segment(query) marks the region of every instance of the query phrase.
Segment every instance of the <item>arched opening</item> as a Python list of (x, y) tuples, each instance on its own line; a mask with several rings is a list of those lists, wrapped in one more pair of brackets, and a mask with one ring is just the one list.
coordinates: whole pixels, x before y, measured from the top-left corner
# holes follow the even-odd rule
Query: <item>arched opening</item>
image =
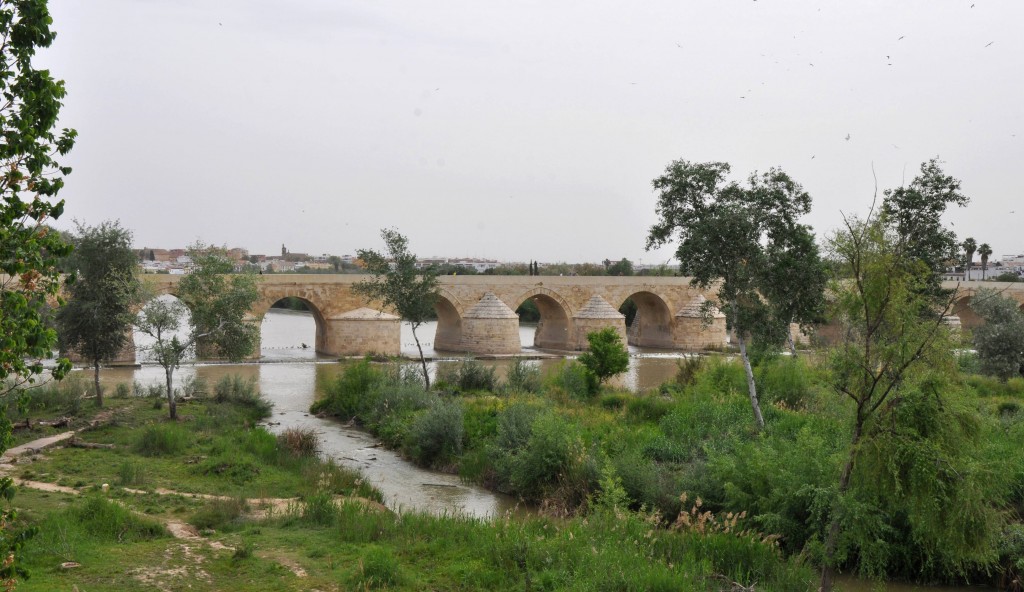
[[(146, 302), (140, 309), (140, 313), (152, 305), (158, 304), (169, 307), (180, 306), (180, 314), (177, 330), (161, 334), (164, 338), (169, 339), (176, 336), (180, 340), (188, 340), (191, 324), (191, 313), (186, 305), (174, 295), (164, 293)], [(137, 363), (147, 363), (153, 361), (153, 347), (156, 342), (156, 338), (139, 330), (137, 326), (133, 331), (132, 347), (134, 347), (134, 358)], [(195, 349), (193, 346), (185, 357), (190, 360), (195, 358)]]
[(515, 311), (520, 316), (520, 334), (529, 342), (529, 331), (533, 329), (533, 336), (532, 343), (524, 343), (523, 346), (544, 349), (571, 349), (571, 335), (569, 329), (569, 315), (564, 305), (550, 295), (543, 293), (537, 293), (524, 298)]
[(619, 312), (626, 316), (628, 343), (633, 346), (653, 348), (670, 349), (674, 347), (672, 332), (672, 316), (669, 308), (662, 298), (650, 292), (643, 291), (632, 294), (619, 306)]
[(260, 357), (272, 359), (315, 359), (318, 352), (326, 352), (327, 327), (322, 314), (309, 300), (294, 296), (286, 296), (274, 302), (263, 316), (260, 325)]
[(970, 303), (973, 297), (967, 296), (958, 300), (953, 307), (952, 314), (959, 317), (961, 328), (966, 329), (972, 329), (985, 323), (984, 320), (971, 308)]
[(437, 324), (433, 346), (434, 350), (457, 352), (462, 350), (462, 321), (457, 309), (449, 299), (442, 295), (438, 297), (435, 307), (437, 315)]

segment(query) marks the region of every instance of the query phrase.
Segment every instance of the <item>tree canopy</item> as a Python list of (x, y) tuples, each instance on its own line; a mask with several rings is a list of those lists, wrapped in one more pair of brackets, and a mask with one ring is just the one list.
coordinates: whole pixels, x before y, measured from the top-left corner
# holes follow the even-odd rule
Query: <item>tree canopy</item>
[(438, 281), (434, 269), (417, 269), (417, 257), (409, 250), (407, 238), (394, 229), (381, 229), (381, 236), (385, 244), (384, 253), (369, 249), (357, 250), (358, 257), (364, 262), (366, 270), (373, 276), (370, 280), (353, 284), (354, 291), (395, 310), (411, 327), (419, 353), (424, 382), (429, 390), (430, 381), (422, 346), (416, 332), (420, 325), (433, 318), (435, 304), (438, 297)]
[(919, 173), (908, 186), (885, 191), (881, 211), (883, 223), (895, 231), (895, 238), (900, 243), (904, 260), (908, 262), (919, 261), (932, 271), (933, 276), (929, 281), (929, 291), (941, 300), (942, 294), (939, 288), (942, 272), (948, 264), (959, 259), (959, 246), (954, 232), (944, 226), (941, 219), (950, 205), (966, 206), (971, 199), (960, 192), (961, 182), (943, 171), (941, 161), (936, 157), (921, 164)]
[(100, 364), (113, 358), (131, 343), (131, 332), (135, 315), (134, 307), (141, 301), (141, 288), (136, 272), (136, 256), (131, 246), (132, 234), (117, 222), (107, 222), (91, 227), (79, 224), (73, 242), (75, 249), (65, 264), (76, 274), (76, 280), (67, 287), (69, 301), (56, 312), (62, 351), (75, 352), (93, 366), (97, 407), (104, 403), (99, 381)]
[(982, 372), (995, 376), (1004, 381), (1010, 378), (1021, 375), (1024, 364), (1024, 314), (1015, 300), (990, 289), (981, 289), (971, 299), (970, 307), (986, 322), (973, 330), (974, 345), (978, 355)]
[[(48, 70), (35, 69), (33, 61), (37, 48), (49, 47), (57, 34), (50, 28), (51, 20), (45, 0), (27, 0), (0, 5), (0, 29), (4, 42), (0, 48), (0, 141), (0, 377), (2, 393), (18, 383), (35, 380), (43, 371), (42, 359), (50, 358), (58, 335), (44, 320), (48, 300), (56, 296), (60, 287), (58, 260), (70, 252), (70, 247), (45, 224), (63, 214), (64, 204), (57, 196), (71, 168), (60, 164), (56, 158), (66, 155), (73, 146), (76, 135), (74, 130), (55, 131), (65, 92), (64, 81), (55, 80)], [(66, 360), (61, 360), (52, 372), (55, 377), (61, 378), (71, 367)]]
[[(820, 263), (809, 228), (798, 223), (799, 218), (810, 211), (811, 199), (801, 186), (780, 169), (774, 168), (762, 174), (752, 173), (744, 186), (728, 179), (730, 165), (720, 162), (696, 163), (678, 159), (669, 164), (663, 175), (652, 182), (654, 189), (659, 192), (657, 207), (659, 221), (649, 230), (647, 249), (678, 239), (677, 255), (682, 275), (691, 276), (693, 285), (705, 289), (717, 285), (717, 296), (729, 327), (736, 333), (747, 376), (749, 394), (757, 425), (764, 425), (747, 350), (747, 339), (751, 336), (763, 346), (781, 344), (791, 321), (803, 322), (815, 316), (824, 282), (824, 268)], [(808, 276), (806, 293), (773, 306), (765, 298), (773, 294), (779, 297), (789, 286), (775, 282), (788, 282), (793, 274)]]
[(197, 243), (189, 247), (189, 254), (195, 266), (192, 272), (182, 279), (178, 287), (179, 301), (169, 301), (159, 298), (151, 299), (137, 317), (137, 328), (154, 339), (153, 345), (149, 347), (150, 358), (163, 367), (170, 418), (176, 418), (176, 398), (173, 386), (173, 374), (194, 348), (203, 356), (215, 356), (237, 361), (251, 354), (259, 339), (259, 327), (247, 319), (246, 314), (259, 297), (254, 274), (232, 274), (233, 266), (224, 249)]
[(629, 366), (629, 355), (618, 332), (613, 327), (607, 327), (598, 331), (592, 332), (587, 335), (589, 349), (579, 356), (579, 360), (596, 379), (599, 386), (610, 378), (627, 370)]

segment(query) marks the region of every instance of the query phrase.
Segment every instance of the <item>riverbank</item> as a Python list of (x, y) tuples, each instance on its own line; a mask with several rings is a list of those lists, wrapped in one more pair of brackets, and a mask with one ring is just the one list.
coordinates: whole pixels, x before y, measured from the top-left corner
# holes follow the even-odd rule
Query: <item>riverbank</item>
[(69, 394), (36, 392), (48, 407), (34, 407), (33, 419), (68, 417), (77, 442), (90, 447), (53, 447), (17, 458), (7, 471), (34, 487), (21, 487), (12, 504), (20, 513), (13, 529), (39, 528), (23, 549), (21, 564), (32, 572), (32, 578), (18, 583), (18, 590), (179, 590), (338, 590), (354, 588), (496, 590), (549, 589), (718, 590), (725, 581), (757, 579), (759, 590), (803, 590), (812, 576), (806, 569), (781, 560), (771, 546), (729, 533), (656, 528), (648, 515), (624, 511), (612, 497), (600, 499), (587, 519), (499, 518), (491, 520), (390, 511), (366, 499), (382, 499), (358, 475), (310, 453), (308, 437), (275, 436), (255, 424), (269, 409), (243, 385), (233, 385), (234, 395), (197, 397), (179, 406), (180, 421), (168, 423), (156, 397), (108, 396), (106, 408), (98, 412), (87, 402), (69, 417)]

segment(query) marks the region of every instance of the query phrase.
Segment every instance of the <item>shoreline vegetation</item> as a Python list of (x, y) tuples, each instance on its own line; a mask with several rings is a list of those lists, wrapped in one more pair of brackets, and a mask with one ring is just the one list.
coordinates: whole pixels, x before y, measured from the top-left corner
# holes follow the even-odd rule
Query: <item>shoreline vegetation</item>
[[(819, 511), (832, 502), (849, 412), (828, 388), (826, 371), (814, 355), (760, 358), (754, 368), (763, 390), (765, 429), (757, 432), (749, 418), (744, 371), (738, 361), (712, 357), (680, 360), (677, 379), (642, 394), (606, 387), (594, 391), (578, 362), (566, 360), (545, 377), (529, 361), (515, 361), (503, 381), (490, 368), (471, 360), (444, 369), (428, 392), (409, 363), (352, 361), (311, 410), (357, 423), (416, 464), (449, 473), (517, 497), (537, 510), (534, 516), (486, 520), (405, 512), (398, 516), (380, 505), (380, 495), (356, 474), (318, 456), (317, 434), (294, 429), (275, 436), (259, 424), (271, 411), (251, 381), (228, 377), (215, 385), (182, 384), (180, 420), (168, 422), (161, 387), (117, 385), (100, 410), (80, 398), (88, 386), (77, 377), (33, 390), (6, 411), (14, 427), (12, 446), (74, 429), (75, 439), (5, 466), (7, 474), (23, 483), (11, 504), (20, 513), (10, 532), (38, 529), (21, 552), (32, 578), (17, 583), (20, 590), (176, 589), (188, 582), (194, 590), (417, 589), (582, 590), (814, 590), (816, 585), (817, 545), (826, 526)], [(927, 449), (902, 448), (904, 454), (928, 455), (938, 469), (954, 471), (976, 491), (953, 506), (934, 499), (936, 511), (988, 515), (974, 507), (980, 503), (1001, 516), (986, 552), (967, 558), (927, 545), (935, 525), (900, 521), (918, 501), (866, 486), (859, 500), (869, 509), (885, 505), (874, 548), (849, 546), (842, 572), (872, 578), (947, 584), (986, 584), (1012, 590), (1024, 549), (1024, 531), (1019, 520), (1024, 494), (1024, 379), (998, 380), (970, 373), (975, 361), (961, 357), (964, 372), (909, 408), (923, 428), (906, 443), (926, 443)], [(926, 471), (916, 459), (890, 458), (877, 449), (860, 468), (867, 483), (886, 481), (879, 471)], [(958, 427), (947, 434), (939, 414), (950, 416)]]

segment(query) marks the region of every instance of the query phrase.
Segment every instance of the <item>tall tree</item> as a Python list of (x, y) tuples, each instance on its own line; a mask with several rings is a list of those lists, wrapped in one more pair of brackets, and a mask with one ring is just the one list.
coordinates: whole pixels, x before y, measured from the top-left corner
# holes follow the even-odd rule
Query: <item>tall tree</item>
[(970, 270), (973, 264), (973, 257), (977, 249), (977, 243), (973, 237), (967, 237), (961, 245), (964, 251), (964, 265), (965, 273), (964, 280), (970, 280)]
[(764, 174), (750, 174), (746, 186), (726, 179), (731, 169), (728, 164), (719, 162), (699, 163), (678, 160), (669, 164), (664, 175), (651, 182), (659, 194), (657, 209), (660, 220), (650, 230), (647, 240), (647, 250), (678, 238), (679, 246), (676, 253), (681, 273), (692, 277), (692, 284), (703, 289), (717, 286), (717, 295), (729, 327), (736, 335), (747, 379), (748, 391), (757, 426), (761, 429), (764, 425), (746, 342), (752, 334), (762, 344), (781, 344), (789, 321), (780, 319), (762, 296), (771, 291), (766, 289), (775, 276), (768, 268), (788, 259), (780, 253), (797, 253), (784, 245), (795, 243), (794, 234), (803, 231), (796, 220), (810, 211), (811, 197), (782, 170), (772, 168)]
[(901, 250), (907, 262), (919, 261), (933, 271), (926, 290), (939, 302), (946, 297), (941, 288), (941, 275), (948, 261), (957, 259), (959, 249), (954, 232), (943, 225), (941, 218), (950, 205), (966, 206), (971, 200), (960, 192), (960, 181), (944, 173), (940, 159), (934, 158), (921, 164), (920, 172), (908, 186), (885, 191), (881, 212), (881, 221), (895, 231), (897, 238), (902, 244)]
[(821, 256), (810, 227), (798, 224), (767, 246), (767, 264), (764, 269), (765, 280), (761, 288), (773, 310), (773, 316), (783, 323), (791, 354), (796, 357), (797, 353), (791, 327), (794, 323), (806, 332), (815, 324), (820, 323), (824, 319), (825, 293), (828, 277), (828, 269)]
[[(929, 553), (982, 564), (992, 560), (993, 527), (998, 530), (996, 513), (979, 484), (980, 474), (964, 468), (965, 456), (976, 444), (970, 410), (942, 397), (946, 377), (956, 371), (943, 315), (952, 308), (953, 295), (939, 306), (926, 288), (932, 282), (933, 271), (918, 258), (920, 251), (911, 247), (889, 226), (876, 219), (865, 221), (846, 219), (846, 228), (832, 239), (830, 246), (834, 258), (844, 266), (843, 280), (835, 284), (835, 312), (846, 336), (829, 358), (830, 376), (835, 391), (852, 403), (850, 440), (839, 477), (836, 500), (829, 510), (822, 550), (821, 591), (831, 591), (834, 570), (845, 557), (870, 555), (870, 549), (895, 528), (907, 529), (926, 560)], [(886, 513), (886, 501), (901, 504), (899, 526)]]
[(194, 265), (192, 272), (183, 277), (178, 287), (178, 296), (191, 312), (194, 331), (201, 336), (197, 343), (197, 354), (201, 357), (219, 357), (239, 361), (252, 353), (259, 339), (259, 326), (245, 319), (249, 310), (258, 299), (257, 276), (250, 272), (234, 274), (234, 262), (228, 257), (226, 249), (198, 242), (188, 247), (188, 254)]
[(152, 300), (142, 309), (137, 319), (137, 328), (154, 339), (154, 343), (150, 348), (150, 358), (163, 367), (165, 373), (166, 393), (170, 419), (176, 419), (176, 397), (173, 386), (173, 373), (194, 349), (236, 361), (251, 354), (258, 339), (258, 327), (244, 317), (259, 296), (256, 286), (256, 276), (250, 273), (232, 275), (233, 266), (224, 249), (197, 243), (189, 247), (189, 254), (195, 265), (193, 271), (182, 279), (178, 287), (179, 301), (168, 301), (158, 298)]
[(430, 387), (430, 379), (421, 343), (416, 332), (419, 327), (433, 316), (435, 304), (438, 298), (438, 281), (433, 268), (418, 269), (416, 255), (409, 251), (407, 238), (394, 229), (381, 229), (381, 236), (386, 246), (383, 253), (370, 249), (357, 251), (359, 258), (364, 261), (367, 271), (374, 276), (369, 280), (355, 283), (352, 290), (372, 300), (379, 301), (383, 306), (392, 308), (410, 325), (418, 351), (426, 389)]
[(609, 276), (630, 276), (634, 275), (634, 268), (632, 262), (626, 258), (622, 258), (622, 259), (607, 266), (607, 272)]
[(1019, 376), (1024, 365), (1024, 314), (1016, 301), (994, 290), (984, 289), (979, 291), (971, 298), (971, 308), (985, 320), (984, 324), (974, 329), (973, 336), (974, 343), (983, 373), (995, 376), (1004, 381), (1015, 376)]
[[(50, 27), (52, 22), (45, 0), (23, 0), (0, 3), (0, 96), (0, 275), (0, 397), (40, 377), (44, 370), (42, 359), (51, 357), (58, 335), (44, 320), (48, 300), (57, 296), (60, 288), (59, 261), (70, 252), (70, 247), (45, 225), (63, 213), (64, 203), (57, 195), (71, 169), (57, 161), (72, 148), (77, 133), (73, 130), (55, 131), (65, 92), (64, 83), (53, 78), (48, 70), (37, 70), (32, 62), (38, 48), (50, 46), (56, 34)], [(17, 577), (25, 575), (16, 555), (30, 534), (8, 536), (6, 527), (15, 517), (13, 510), (5, 508), (0, 514), (0, 587), (12, 589)], [(10, 445), (10, 423), (0, 411), (0, 452)], [(4, 476), (0, 481), (0, 497), (10, 499), (14, 492), (12, 479)], [(71, 369), (67, 359), (59, 359), (51, 374), (58, 380)]]
[[(58, 134), (55, 129), (65, 92), (64, 82), (53, 79), (49, 71), (36, 69), (32, 61), (38, 48), (50, 46), (56, 34), (50, 27), (51, 20), (45, 0), (0, 3), (0, 35), (5, 41), (0, 47), (0, 152), (0, 320), (0, 395), (22, 384), (32, 382), (43, 373), (42, 359), (51, 357), (58, 334), (42, 320), (48, 299), (56, 296), (61, 285), (57, 267), (59, 260), (70, 252), (70, 247), (61, 241), (59, 233), (52, 232), (45, 224), (63, 214), (64, 202), (56, 197), (71, 169), (58, 163), (57, 158), (67, 154), (74, 144), (75, 130), (64, 129)], [(53, 370), (54, 378), (61, 378), (70, 368), (70, 363), (62, 359)]]
[(134, 307), (140, 303), (141, 287), (136, 274), (136, 256), (131, 247), (132, 233), (117, 222), (107, 221), (93, 227), (78, 225), (73, 242), (75, 249), (69, 258), (68, 265), (76, 275), (76, 280), (68, 285), (69, 302), (57, 311), (57, 322), (62, 350), (66, 352), (74, 351), (93, 366), (96, 406), (103, 406), (102, 391), (100, 384), (100, 365), (120, 353), (131, 340), (131, 331), (135, 316)]
[(986, 279), (987, 266), (989, 257), (993, 252), (991, 247), (986, 243), (982, 243), (978, 248), (978, 252), (981, 258), (982, 269), (983, 275), (983, 280)]

